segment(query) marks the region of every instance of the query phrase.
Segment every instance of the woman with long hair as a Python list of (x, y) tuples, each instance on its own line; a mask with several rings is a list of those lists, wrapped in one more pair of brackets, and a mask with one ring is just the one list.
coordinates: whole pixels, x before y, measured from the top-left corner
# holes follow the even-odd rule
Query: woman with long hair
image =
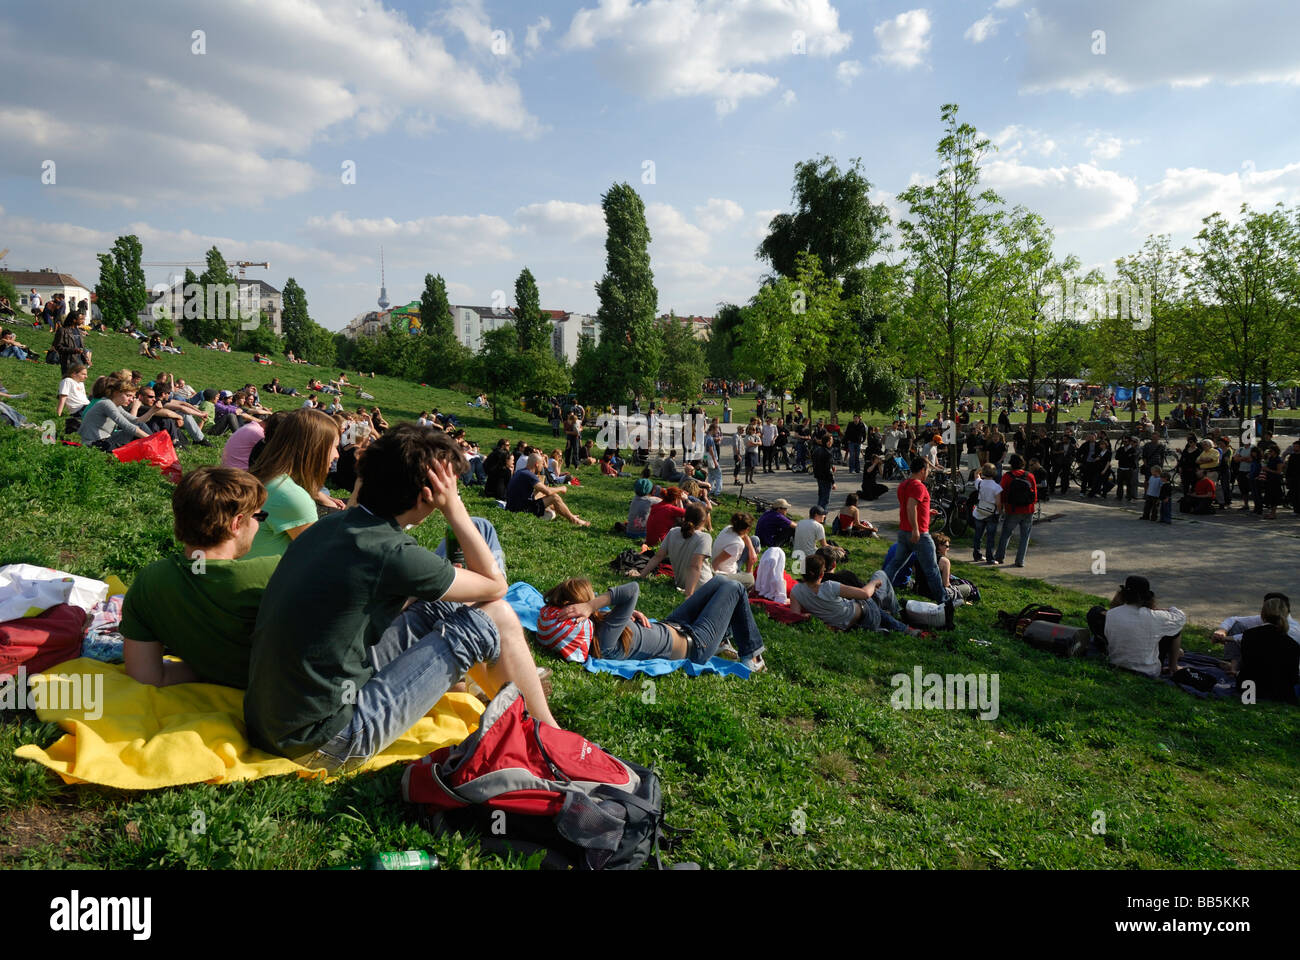
[(645, 542), (648, 547), (658, 547), (663, 541), (669, 530), (678, 524), (685, 514), (684, 503), (686, 496), (681, 487), (673, 486), (660, 489), (660, 501), (651, 506), (645, 525)]
[[(278, 423), (249, 471), (262, 482), (268, 493), (264, 508), (269, 517), (260, 526), (247, 557), (282, 555), (293, 540), (317, 519), (318, 495), (324, 486), (337, 451), (340, 434), (336, 421), (322, 411), (306, 407), (289, 412)], [(331, 499), (331, 506), (339, 506), (338, 502)]]
[(707, 663), (717, 652), (730, 632), (743, 666), (755, 672), (766, 668), (762, 655), (764, 646), (743, 585), (721, 577), (708, 582), (660, 621), (651, 622), (636, 609), (640, 589), (637, 583), (623, 583), (598, 596), (586, 578), (573, 578), (556, 585), (544, 595), (544, 606), (538, 618), (538, 642), (568, 661), (583, 662), (589, 657), (618, 660), (688, 659), (697, 664)]
[(711, 567), (712, 541), (709, 513), (699, 503), (691, 503), (685, 509), (681, 525), (669, 530), (652, 561), (641, 571), (629, 570), (629, 577), (649, 577), (666, 559), (671, 563), (675, 582), (689, 598), (699, 586), (706, 584), (714, 575)]
[(98, 378), (92, 388), (95, 399), (84, 411), (79, 433), (84, 443), (111, 451), (135, 439), (142, 439), (150, 435), (143, 422), (125, 410), (134, 400), (136, 388), (128, 370), (119, 372)]
[(757, 565), (759, 553), (751, 535), (754, 525), (754, 519), (749, 513), (739, 512), (732, 515), (730, 524), (723, 529), (715, 539), (712, 556), (712, 566), (715, 576), (735, 580), (748, 588), (754, 585), (753, 571)]

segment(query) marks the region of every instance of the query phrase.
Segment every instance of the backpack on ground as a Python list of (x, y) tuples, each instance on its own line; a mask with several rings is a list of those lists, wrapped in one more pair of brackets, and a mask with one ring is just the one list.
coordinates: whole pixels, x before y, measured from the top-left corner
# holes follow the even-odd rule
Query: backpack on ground
[(1035, 620), (1044, 620), (1050, 623), (1060, 623), (1063, 617), (1063, 611), (1049, 605), (1031, 604), (1027, 605), (1014, 615), (1001, 610), (997, 611), (995, 622), (997, 626), (1018, 636), (1022, 635), (1025, 628), (1029, 623)]
[(1088, 648), (1091, 633), (1088, 627), (1076, 627), (1044, 620), (1035, 620), (1026, 624), (1020, 635), (1030, 646), (1051, 652), (1061, 657), (1077, 657), (1085, 655)]
[(685, 833), (663, 824), (661, 783), (653, 770), (619, 759), (578, 734), (542, 724), (525, 715), (524, 702), (516, 686), (508, 683), (486, 708), (477, 730), (459, 745), (443, 748), (409, 766), (402, 777), (404, 799), (421, 806), (430, 831), (477, 833), (486, 852), (543, 855), (542, 867), (561, 869), (638, 869), (651, 859), (659, 866), (659, 846), (670, 847), (674, 834)]
[(1034, 490), (1026, 474), (1022, 473), (1018, 474), (1011, 472), (1010, 480), (1005, 492), (1006, 493), (1005, 502), (1012, 507), (1026, 507), (1034, 504)]
[(25, 667), (28, 675), (42, 672), (56, 665), (80, 656), (89, 616), (84, 608), (61, 602), (34, 616), (11, 620), (0, 624), (0, 676), (15, 675), (19, 667)]
[(643, 552), (628, 548), (620, 552), (609, 564), (612, 571), (621, 574), (626, 574), (634, 570), (639, 573), (644, 571), (653, 558), (655, 552)]

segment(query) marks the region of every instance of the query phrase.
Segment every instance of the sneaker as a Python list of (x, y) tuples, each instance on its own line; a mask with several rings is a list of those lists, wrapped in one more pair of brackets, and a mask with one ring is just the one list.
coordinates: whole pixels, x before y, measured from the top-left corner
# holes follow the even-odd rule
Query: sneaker
[(553, 520), (557, 517), (556, 511), (552, 508), (547, 507), (542, 516), (542, 518), (548, 520)]
[(991, 566), (1000, 566), (1002, 563), (1002, 561), (995, 559), (989, 559), (987, 563)]
[(765, 662), (761, 654), (756, 654), (751, 657), (738, 661), (743, 666), (750, 670), (753, 673), (762, 672), (767, 669)]
[(1026, 564), (1018, 561), (1013, 563), (1013, 566), (1017, 568), (1024, 568)]
[(724, 641), (717, 650), (715, 655), (732, 660), (740, 660), (738, 651), (730, 641)]
[(984, 558), (981, 553), (976, 552), (973, 557), (973, 562), (984, 562)]

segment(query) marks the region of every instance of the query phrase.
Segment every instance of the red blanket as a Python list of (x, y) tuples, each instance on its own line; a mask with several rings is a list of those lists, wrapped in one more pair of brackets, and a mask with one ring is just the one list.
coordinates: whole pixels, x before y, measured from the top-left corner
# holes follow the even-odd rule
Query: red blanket
[(801, 623), (810, 619), (810, 615), (806, 613), (795, 614), (788, 605), (783, 605), (751, 593), (750, 598), (750, 604), (766, 611), (769, 617), (781, 623)]

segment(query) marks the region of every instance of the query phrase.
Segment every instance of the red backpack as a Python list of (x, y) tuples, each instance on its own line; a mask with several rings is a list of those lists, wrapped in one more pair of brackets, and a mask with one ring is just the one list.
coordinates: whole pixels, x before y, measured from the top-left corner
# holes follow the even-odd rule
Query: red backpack
[(0, 623), (0, 675), (16, 675), (19, 666), (25, 666), (28, 675), (38, 673), (58, 664), (81, 656), (82, 645), (88, 619), (87, 611), (69, 604), (58, 604), (33, 617), (17, 619)]
[(649, 769), (620, 759), (578, 734), (542, 724), (525, 715), (524, 703), (515, 685), (507, 684), (486, 708), (477, 730), (461, 744), (441, 749), (408, 766), (401, 781), (404, 799), (422, 806), (426, 828), (435, 833), (477, 833), (485, 850), (498, 853), (542, 854), (542, 867), (588, 869), (637, 869), (653, 856), (658, 865), (658, 845), (670, 846), (674, 834), (685, 833), (663, 824), (660, 779)]

